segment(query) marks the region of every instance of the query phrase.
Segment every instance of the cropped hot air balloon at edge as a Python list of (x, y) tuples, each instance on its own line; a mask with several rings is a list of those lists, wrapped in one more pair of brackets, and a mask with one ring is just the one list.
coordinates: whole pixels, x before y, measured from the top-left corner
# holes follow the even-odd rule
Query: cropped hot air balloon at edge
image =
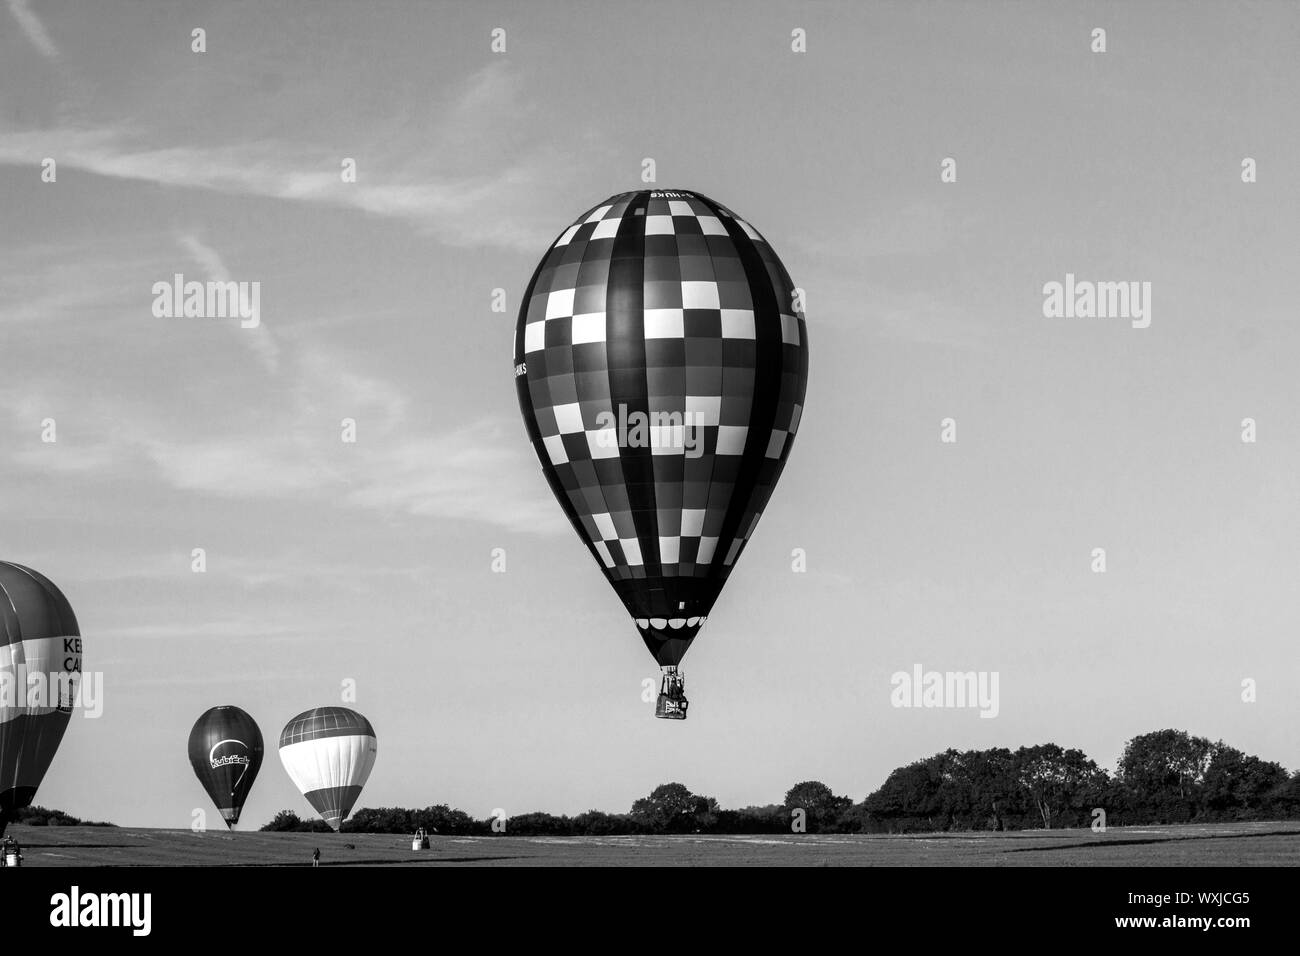
[(263, 740), (259, 727), (250, 715), (238, 707), (230, 705), (212, 707), (198, 718), (189, 736), (188, 753), (191, 764), (200, 782), (218, 809), (229, 829), (237, 824), (243, 807), (261, 766), (264, 752)]
[(4, 831), (17, 810), (29, 806), (59, 747), (74, 705), (81, 672), (82, 641), (74, 611), (60, 590), (44, 576), (22, 565), (0, 561), (0, 834)]
[(787, 460), (802, 414), (807, 378), (807, 337), (803, 307), (788, 274), (768, 242), (748, 223), (708, 197), (684, 190), (645, 190), (614, 195), (582, 215), (557, 237), (535, 271), (522, 300), (514, 341), (515, 381), (527, 432), (553, 493), (633, 619), (646, 646), (664, 671), (656, 716), (684, 720), (687, 706), (679, 665), (751, 536)]
[(328, 825), (337, 832), (350, 813), (374, 765), (377, 751), (377, 740), (372, 726), (364, 716), (343, 707), (321, 707), (299, 714), (287, 723), (280, 736), (279, 754), (286, 771), (300, 791)]

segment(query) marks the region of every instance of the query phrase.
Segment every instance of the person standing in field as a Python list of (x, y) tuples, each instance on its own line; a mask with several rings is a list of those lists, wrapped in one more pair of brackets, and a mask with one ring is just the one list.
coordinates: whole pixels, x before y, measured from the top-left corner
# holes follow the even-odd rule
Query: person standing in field
[(320, 858), (320, 852), (319, 848), (315, 848), (312, 855), (312, 867), (318, 867)]

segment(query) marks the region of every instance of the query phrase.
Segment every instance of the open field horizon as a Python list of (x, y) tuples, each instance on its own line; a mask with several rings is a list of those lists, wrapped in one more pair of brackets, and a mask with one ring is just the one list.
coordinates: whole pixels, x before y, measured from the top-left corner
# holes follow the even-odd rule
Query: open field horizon
[(11, 826), (8, 831), (22, 845), (25, 866), (59, 867), (140, 866), (308, 866), (313, 848), (321, 848), (321, 866), (582, 866), (880, 865), (895, 866), (1300, 866), (1300, 821), (1217, 824), (1114, 827), (1101, 834), (1086, 829), (886, 835), (848, 834), (615, 836), (599, 837), (431, 836), (430, 850), (412, 851), (409, 836), (403, 834), (228, 832), (109, 827), (51, 827)]

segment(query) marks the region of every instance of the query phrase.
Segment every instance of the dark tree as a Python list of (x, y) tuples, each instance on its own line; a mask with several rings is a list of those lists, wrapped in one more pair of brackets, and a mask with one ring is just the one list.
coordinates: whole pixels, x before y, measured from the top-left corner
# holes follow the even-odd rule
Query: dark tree
[(67, 826), (82, 826), (105, 827), (115, 826), (115, 824), (83, 820), (59, 810), (45, 808), (38, 805), (19, 808), (12, 811), (8, 822), (31, 826), (48, 826), (52, 827)]
[(328, 833), (333, 832), (328, 825), (318, 819), (304, 821), (293, 812), (288, 810), (282, 810), (268, 823), (260, 829), (265, 832), (317, 832)]
[(573, 818), (573, 829), (575, 833), (594, 836), (627, 835), (637, 832), (636, 825), (628, 815), (607, 813), (595, 810), (589, 810)]
[(1268, 795), (1267, 805), (1270, 812), (1280, 818), (1286, 819), (1300, 817), (1300, 770), (1281, 783)]
[(649, 832), (678, 833), (707, 829), (717, 818), (717, 803), (711, 798), (695, 795), (681, 783), (667, 783), (659, 786), (647, 797), (636, 800), (631, 809), (630, 816), (639, 825)]
[(1106, 775), (1081, 750), (1064, 749), (1054, 743), (1018, 749), (1013, 756), (1015, 779), (1028, 795), (1041, 820), (1043, 828), (1050, 829), (1054, 821), (1066, 824), (1078, 824), (1078, 814), (1085, 803), (1095, 800), (1105, 791)]
[(951, 822), (951, 807), (953, 792), (951, 766), (958, 754), (954, 749), (894, 770), (878, 790), (868, 796), (864, 802), (864, 810), (890, 831), (932, 830), (947, 829)]
[(416, 811), (412, 815), (415, 827), (425, 829), (427, 833), (443, 835), (485, 835), (491, 833), (491, 821), (477, 821), (466, 813), (443, 804), (429, 807)]
[(1186, 731), (1167, 729), (1135, 737), (1127, 745), (1119, 763), (1119, 776), (1129, 794), (1136, 815), (1145, 819), (1133, 822), (1184, 822), (1196, 815), (1198, 790), (1203, 782), (1215, 747), (1208, 739), (1189, 735)]
[(1272, 794), (1289, 780), (1286, 771), (1277, 763), (1263, 761), (1226, 745), (1221, 741), (1215, 744), (1201, 784), (1199, 804), (1202, 816), (1212, 819), (1244, 819), (1259, 818), (1275, 807)]
[(964, 755), (964, 776), (970, 788), (970, 803), (972, 818), (970, 825), (972, 829), (989, 829), (998, 831), (1020, 826), (1024, 810), (1024, 796), (1013, 777), (1014, 757), (1007, 748), (994, 748), (982, 751), (971, 751)]
[(836, 796), (828, 786), (818, 781), (805, 781), (794, 785), (786, 794), (783, 803), (785, 821), (788, 828), (792, 820), (792, 813), (798, 809), (804, 812), (808, 832), (832, 831), (838, 826), (841, 816), (852, 804), (851, 798)]

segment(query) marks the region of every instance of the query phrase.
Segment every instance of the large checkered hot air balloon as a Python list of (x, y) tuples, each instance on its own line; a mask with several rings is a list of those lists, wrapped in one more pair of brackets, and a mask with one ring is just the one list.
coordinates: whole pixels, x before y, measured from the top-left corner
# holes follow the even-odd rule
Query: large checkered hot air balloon
[(377, 751), (377, 740), (371, 723), (357, 712), (341, 707), (321, 707), (299, 714), (286, 724), (279, 739), (279, 754), (288, 775), (325, 822), (337, 831), (349, 815), (373, 767)]
[(19, 809), (29, 806), (59, 747), (74, 705), (81, 673), (82, 641), (74, 612), (61, 591), (43, 575), (21, 565), (0, 561), (0, 834)]
[(552, 491), (633, 618), (644, 642), (664, 671), (657, 716), (683, 719), (687, 707), (679, 665), (759, 521), (790, 451), (803, 409), (808, 358), (802, 301), (774, 250), (749, 223), (705, 196), (693, 192), (648, 190), (615, 195), (582, 215), (555, 240), (532, 276), (522, 301), (515, 334), (514, 357), (518, 397), (528, 432)]

